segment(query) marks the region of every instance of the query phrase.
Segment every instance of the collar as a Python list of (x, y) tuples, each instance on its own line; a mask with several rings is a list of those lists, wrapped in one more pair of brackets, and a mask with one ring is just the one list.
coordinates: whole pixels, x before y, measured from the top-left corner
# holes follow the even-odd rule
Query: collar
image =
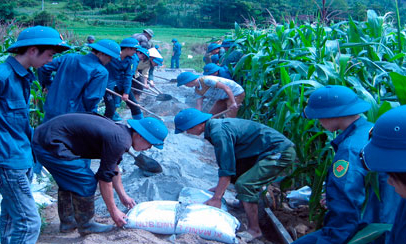
[(363, 124), (367, 122), (365, 118), (361, 117), (355, 121), (350, 125), (341, 133), (333, 140), (331, 141), (331, 145), (332, 145), (335, 151), (337, 151), (339, 144), (341, 143), (348, 137), (358, 128)]
[(29, 75), (33, 76), (30, 78), (34, 78), (34, 76), (32, 72), (24, 68), (13, 56), (8, 56), (5, 62), (9, 63), (12, 68), (17, 75), (21, 77), (29, 76)]

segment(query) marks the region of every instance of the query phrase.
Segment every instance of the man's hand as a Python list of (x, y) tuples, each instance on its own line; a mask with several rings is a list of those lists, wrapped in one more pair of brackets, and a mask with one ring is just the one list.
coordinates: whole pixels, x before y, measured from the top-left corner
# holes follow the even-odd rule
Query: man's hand
[(237, 109), (238, 107), (237, 103), (235, 102), (231, 103), (231, 104), (229, 108), (231, 110)]
[(121, 227), (128, 223), (126, 221), (126, 220), (128, 217), (127, 215), (122, 212), (117, 208), (115, 208), (110, 214), (113, 220), (118, 227)]
[(120, 199), (121, 203), (129, 209), (133, 208), (136, 204), (134, 199), (130, 197), (126, 194), (124, 196), (120, 197)]
[(149, 80), (149, 84), (151, 87), (155, 87), (154, 81), (153, 80)]
[(221, 208), (221, 199), (218, 199), (212, 198), (210, 199), (205, 202), (204, 203), (204, 204), (215, 207), (220, 208)]
[(129, 94), (125, 94), (125, 92), (122, 96), (122, 100), (126, 102), (126, 100), (127, 102), (129, 98)]

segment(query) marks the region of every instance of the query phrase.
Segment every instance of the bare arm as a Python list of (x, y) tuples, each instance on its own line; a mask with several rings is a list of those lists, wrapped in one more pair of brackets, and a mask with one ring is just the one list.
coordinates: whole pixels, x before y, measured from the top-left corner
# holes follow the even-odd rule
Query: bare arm
[(215, 189), (215, 192), (212, 198), (205, 202), (206, 205), (209, 205), (214, 207), (221, 208), (221, 199), (225, 192), (229, 184), (230, 184), (231, 178), (230, 176), (222, 176), (224, 177), (220, 177), (217, 185)]
[(111, 217), (116, 224), (116, 225), (120, 227), (126, 224), (125, 218), (127, 218), (127, 216), (117, 208), (114, 201), (113, 188), (113, 183), (111, 182), (107, 182), (100, 180), (99, 179), (99, 183), (101, 194), (109, 212)]
[(234, 95), (231, 90), (228, 86), (220, 82), (216, 82), (216, 88), (218, 88), (224, 90), (228, 97), (231, 105), (230, 104), (230, 108), (236, 108), (238, 107), (236, 103)]
[(202, 98), (198, 98), (196, 102), (196, 109), (200, 110), (201, 112), (202, 108), (204, 97), (200, 97)]
[(136, 205), (135, 200), (130, 197), (127, 194), (124, 189), (122, 182), (121, 173), (119, 170), (118, 166), (116, 166), (115, 171), (119, 172), (118, 173), (117, 175), (113, 177), (113, 179), (112, 183), (115, 190), (119, 197), (119, 198), (123, 205), (130, 209)]

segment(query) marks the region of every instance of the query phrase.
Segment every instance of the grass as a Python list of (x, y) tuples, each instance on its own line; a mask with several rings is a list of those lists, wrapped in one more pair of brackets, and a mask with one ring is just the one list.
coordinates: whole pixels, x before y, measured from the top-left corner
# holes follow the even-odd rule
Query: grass
[(147, 27), (104, 26), (97, 26), (79, 25), (74, 25), (62, 28), (58, 28), (59, 31), (68, 31), (74, 33), (78, 39), (85, 40), (88, 35), (95, 35), (96, 40), (105, 39), (111, 39), (119, 42), (123, 39), (130, 36), (135, 33), (139, 33), (146, 28), (151, 28), (154, 32), (155, 35), (152, 40), (153, 44), (158, 44), (163, 57), (164, 57), (164, 65), (169, 68), (173, 46), (171, 40), (175, 37), (182, 45), (182, 53), (180, 61), (180, 68), (192, 68), (199, 72), (201, 72), (204, 65), (203, 58), (205, 47), (210, 41), (220, 38), (231, 31), (227, 29), (194, 29), (172, 28), (151, 26)]
[[(142, 26), (142, 23), (132, 22), (127, 21), (123, 22), (122, 15), (118, 14), (110, 15), (100, 15), (97, 9), (91, 10), (78, 11), (77, 13), (67, 10), (67, 2), (61, 1), (56, 4), (52, 4), (53, 1), (45, 0), (44, 9), (57, 17), (59, 14), (66, 15), (68, 19), (56, 27), (60, 32), (69, 31), (73, 34), (80, 44), (84, 43), (88, 35), (94, 35), (96, 40), (105, 39), (111, 39), (119, 42), (123, 39), (130, 36), (135, 33), (140, 33), (143, 29), (148, 28), (153, 29), (155, 35), (152, 41), (154, 45), (159, 44), (164, 61), (164, 65), (169, 68), (172, 52), (172, 44), (171, 39), (176, 38), (182, 45), (182, 54), (180, 58), (180, 68), (192, 68), (199, 72), (201, 72), (204, 65), (203, 58), (205, 47), (212, 40), (218, 39), (227, 34), (231, 33), (231, 29), (196, 29), (176, 28), (160, 26)], [(20, 14), (32, 15), (33, 13), (41, 11), (41, 1), (37, 6), (29, 8), (18, 8), (17, 11)], [(103, 26), (94, 26), (90, 24), (97, 20), (101, 23), (109, 23)]]

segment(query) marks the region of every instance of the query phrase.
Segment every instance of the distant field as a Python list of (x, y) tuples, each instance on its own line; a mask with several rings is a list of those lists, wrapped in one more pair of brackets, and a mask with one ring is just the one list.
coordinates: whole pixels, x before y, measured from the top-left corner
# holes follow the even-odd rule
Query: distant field
[(119, 42), (123, 39), (130, 36), (135, 33), (139, 33), (146, 28), (150, 28), (154, 31), (155, 35), (152, 40), (154, 44), (158, 44), (164, 58), (164, 63), (166, 67), (170, 67), (170, 62), (172, 51), (172, 46), (171, 39), (176, 38), (182, 45), (182, 53), (180, 62), (180, 66), (184, 68), (194, 68), (196, 71), (201, 72), (204, 65), (202, 58), (203, 58), (204, 46), (212, 40), (215, 40), (231, 32), (231, 30), (223, 29), (184, 29), (176, 28), (154, 27), (125, 27), (121, 26), (115, 27), (81, 26), (71, 26), (73, 27), (59, 28), (60, 31), (66, 30), (73, 33), (79, 39), (85, 40), (88, 35), (95, 35), (96, 40), (105, 39), (111, 39)]

